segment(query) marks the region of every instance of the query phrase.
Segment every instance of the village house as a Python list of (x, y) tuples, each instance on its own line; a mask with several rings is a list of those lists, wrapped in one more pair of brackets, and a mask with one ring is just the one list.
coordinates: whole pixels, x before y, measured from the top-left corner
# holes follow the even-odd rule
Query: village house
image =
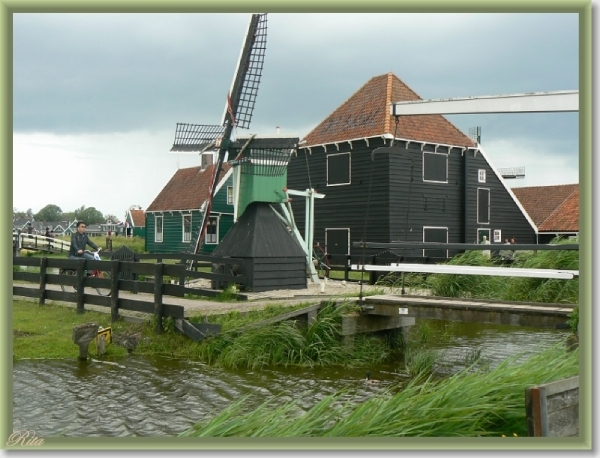
[[(146, 251), (154, 253), (161, 253), (182, 252), (187, 250), (191, 244), (196, 242), (204, 208), (207, 201), (214, 165), (206, 163), (202, 166), (179, 169), (148, 207), (145, 213), (146, 243)], [(233, 224), (233, 188), (232, 169), (229, 164), (224, 164), (217, 185), (208, 224), (206, 236), (200, 252), (209, 253), (214, 250)]]
[(557, 237), (566, 238), (579, 235), (579, 184), (567, 184), (565, 185), (541, 186), (514, 188), (512, 190), (536, 226), (538, 243), (548, 243)]

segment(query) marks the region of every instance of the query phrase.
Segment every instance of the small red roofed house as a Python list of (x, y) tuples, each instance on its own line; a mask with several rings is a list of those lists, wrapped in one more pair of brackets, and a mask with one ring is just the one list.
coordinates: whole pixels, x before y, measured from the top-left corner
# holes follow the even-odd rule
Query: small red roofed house
[(538, 232), (538, 243), (548, 243), (556, 237), (566, 237), (579, 235), (579, 184), (567, 184), (565, 185), (540, 186), (530, 187), (512, 188), (513, 192), (536, 225)]

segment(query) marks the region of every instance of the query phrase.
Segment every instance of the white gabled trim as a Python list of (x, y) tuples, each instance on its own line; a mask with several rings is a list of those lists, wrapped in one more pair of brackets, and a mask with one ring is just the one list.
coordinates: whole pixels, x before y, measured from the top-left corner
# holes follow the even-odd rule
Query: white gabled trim
[(432, 142), (425, 142), (403, 138), (397, 138), (392, 134), (387, 133), (369, 137), (360, 137), (341, 141), (324, 143), (307, 146), (302, 146), (302, 142), (299, 144), (298, 149), (306, 149), (311, 155), (313, 148), (323, 147), (326, 154), (327, 150), (327, 145), (335, 145), (339, 152), (339, 144), (345, 142), (349, 143), (351, 149), (353, 149), (352, 142), (365, 141), (367, 147), (370, 147), (369, 140), (375, 138), (379, 138), (383, 139), (385, 145), (385, 140), (391, 140), (395, 143), (398, 141), (405, 142), (405, 149), (408, 149), (411, 143), (421, 144), (421, 151), (424, 151), (425, 146), (430, 145), (434, 147), (436, 153), (439, 146), (448, 148), (447, 154), (449, 154), (453, 148), (458, 148), (462, 151), (461, 155), (464, 155), (464, 152), (473, 149), (477, 151), (478, 147), (480, 150), (480, 145), (473, 147), (467, 147), (463, 146)]
[(538, 228), (514, 194), (501, 175), (500, 175), (487, 156), (484, 151), (480, 144), (477, 144), (477, 149), (481, 154), (488, 164), (496, 176), (509, 194), (529, 223), (536, 234), (540, 234)]
[(231, 167), (225, 174), (221, 180), (217, 185), (216, 189), (215, 190), (215, 195), (219, 192), (222, 187), (226, 182), (228, 178), (232, 175), (233, 171), (233, 167)]

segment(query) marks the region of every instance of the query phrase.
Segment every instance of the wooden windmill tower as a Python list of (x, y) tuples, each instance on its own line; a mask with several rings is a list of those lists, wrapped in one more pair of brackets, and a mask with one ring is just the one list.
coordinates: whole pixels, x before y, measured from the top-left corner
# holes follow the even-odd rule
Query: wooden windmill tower
[[(249, 129), (256, 100), (265, 57), (267, 30), (267, 14), (252, 14), (231, 88), (228, 94), (221, 125), (177, 124), (174, 144), (171, 151), (204, 153), (218, 151), (208, 197), (202, 212), (202, 223), (194, 235), (187, 252), (198, 253), (205, 236), (213, 198), (222, 166), (226, 158), (234, 166), (234, 217), (236, 222), (214, 252), (214, 256), (245, 258), (247, 284), (252, 290), (306, 287), (306, 253), (284, 217), (271, 206), (284, 203), (288, 200), (285, 190), (287, 183), (287, 166), (291, 155), (297, 148), (299, 137), (246, 135), (233, 138), (234, 131), (238, 128)], [(289, 272), (283, 280), (281, 271)], [(272, 267), (265, 271), (267, 263)]]

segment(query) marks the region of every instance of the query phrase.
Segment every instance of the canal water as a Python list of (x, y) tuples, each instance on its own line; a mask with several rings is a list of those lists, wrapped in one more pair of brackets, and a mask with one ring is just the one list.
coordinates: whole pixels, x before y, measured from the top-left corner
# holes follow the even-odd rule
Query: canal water
[[(367, 385), (363, 382), (366, 369), (383, 382), (382, 386), (404, 383), (409, 379), (402, 362), (359, 368), (269, 368), (258, 370), (228, 370), (208, 366), (198, 361), (160, 357), (148, 357), (133, 354), (123, 358), (82, 362), (75, 359), (51, 360), (23, 360), (14, 362), (13, 375), (13, 430), (35, 430), (37, 437), (66, 436), (172, 436), (182, 432), (197, 422), (207, 420), (233, 402), (247, 395), (247, 408), (252, 408), (276, 396), (277, 403), (297, 399), (303, 409), (308, 409), (326, 396), (344, 389), (350, 399), (359, 402), (376, 393), (380, 388)], [(413, 338), (426, 334), (428, 345), (440, 353), (434, 370), (442, 375), (458, 371), (470, 362), (476, 354), (492, 367), (507, 357), (530, 354), (565, 339), (569, 331), (549, 330), (480, 324), (422, 320), (413, 329)]]

